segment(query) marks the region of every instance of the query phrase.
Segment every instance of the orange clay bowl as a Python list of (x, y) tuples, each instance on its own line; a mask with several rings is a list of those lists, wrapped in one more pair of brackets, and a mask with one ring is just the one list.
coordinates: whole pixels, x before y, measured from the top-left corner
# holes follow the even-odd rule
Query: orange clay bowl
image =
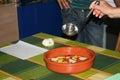
[[(94, 62), (95, 54), (92, 50), (86, 48), (71, 46), (64, 46), (66, 47), (61, 47), (53, 49), (52, 49), (48, 51), (44, 54), (44, 60), (48, 69), (54, 72), (65, 74), (72, 74), (82, 72), (87, 70), (91, 68)], [(84, 56), (88, 58), (87, 60), (75, 63), (60, 63), (51, 61), (50, 58), (61, 56), (66, 56), (69, 55), (73, 55)]]

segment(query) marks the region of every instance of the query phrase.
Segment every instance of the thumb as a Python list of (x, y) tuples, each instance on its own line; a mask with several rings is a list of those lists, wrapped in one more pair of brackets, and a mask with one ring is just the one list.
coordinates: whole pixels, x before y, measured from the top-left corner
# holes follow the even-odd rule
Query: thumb
[(90, 4), (89, 9), (93, 9), (95, 4), (95, 1), (94, 1)]

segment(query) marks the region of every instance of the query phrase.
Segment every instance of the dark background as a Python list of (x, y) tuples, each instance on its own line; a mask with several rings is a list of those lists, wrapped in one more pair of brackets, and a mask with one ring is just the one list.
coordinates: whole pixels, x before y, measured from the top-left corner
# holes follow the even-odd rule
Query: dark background
[(120, 19), (112, 19), (108, 18), (107, 22), (108, 26), (106, 30), (107, 34), (106, 37), (107, 35), (107, 40), (106, 43), (107, 41), (106, 46), (108, 49), (116, 50), (115, 49), (118, 36), (119, 31), (120, 33)]

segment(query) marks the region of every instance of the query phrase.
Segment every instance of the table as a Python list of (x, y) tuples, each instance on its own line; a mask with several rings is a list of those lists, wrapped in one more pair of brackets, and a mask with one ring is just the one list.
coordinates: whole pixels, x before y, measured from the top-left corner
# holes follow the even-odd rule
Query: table
[[(120, 53), (118, 52), (103, 48), (78, 42), (63, 38), (59, 37), (44, 33), (39, 33), (25, 38), (21, 40), (34, 45), (50, 50), (51, 49), (63, 46), (78, 46), (88, 48), (96, 52), (96, 56), (93, 67), (90, 69), (84, 72), (76, 74), (61, 74), (53, 72), (49, 70), (45, 67), (45, 63), (43, 59), (43, 54), (38, 55), (33, 57), (26, 60), (22, 60), (7, 54), (0, 52), (0, 80), (104, 80), (104, 79), (113, 75), (120, 72), (120, 68), (119, 70), (120, 64)], [(55, 40), (55, 45), (50, 47), (46, 47), (41, 44), (41, 41), (47, 38), (53, 38), (54, 42)], [(6, 46), (12, 44), (10, 43), (2, 45), (0, 47)]]

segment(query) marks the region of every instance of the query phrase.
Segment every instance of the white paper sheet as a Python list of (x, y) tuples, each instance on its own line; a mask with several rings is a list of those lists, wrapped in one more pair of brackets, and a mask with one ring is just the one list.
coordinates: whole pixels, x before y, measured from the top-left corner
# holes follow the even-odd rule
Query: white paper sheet
[(27, 43), (23, 41), (18, 41), (17, 43), (7, 46), (0, 48), (0, 51), (4, 52), (8, 54), (19, 58), (24, 60), (25, 59), (26, 59), (30, 58), (39, 54), (41, 54), (49, 50), (33, 45), (28, 43)]

